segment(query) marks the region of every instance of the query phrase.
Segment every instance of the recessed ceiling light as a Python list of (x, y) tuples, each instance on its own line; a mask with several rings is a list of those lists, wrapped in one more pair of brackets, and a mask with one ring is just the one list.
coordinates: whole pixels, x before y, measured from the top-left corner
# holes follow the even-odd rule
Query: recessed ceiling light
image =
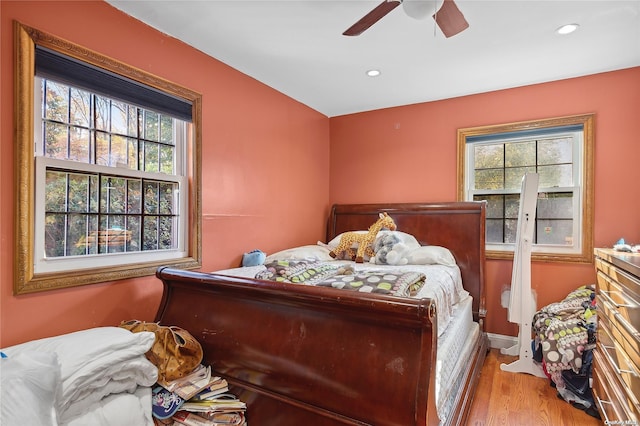
[(372, 69), (367, 71), (366, 70), (366, 75), (370, 77), (376, 77), (380, 75), (381, 73), (381, 71), (377, 69)]
[(564, 35), (569, 34), (577, 30), (579, 26), (578, 24), (569, 24), (559, 27), (556, 31), (557, 34)]

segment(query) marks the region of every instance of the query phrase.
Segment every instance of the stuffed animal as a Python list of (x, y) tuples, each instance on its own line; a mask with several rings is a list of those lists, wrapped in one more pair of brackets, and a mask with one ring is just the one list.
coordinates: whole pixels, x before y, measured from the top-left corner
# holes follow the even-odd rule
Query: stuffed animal
[(376, 239), (374, 246), (375, 255), (371, 257), (370, 261), (371, 263), (392, 265), (404, 265), (408, 264), (408, 258), (407, 256), (413, 248), (404, 243), (398, 236), (393, 233), (388, 233)]
[(340, 258), (345, 252), (353, 260), (354, 254), (352, 247), (353, 244), (357, 244), (357, 251), (355, 254), (355, 259), (356, 263), (363, 263), (365, 255), (374, 256), (375, 253), (372, 247), (378, 233), (383, 228), (391, 230), (396, 230), (396, 225), (392, 218), (385, 212), (379, 214), (379, 218), (374, 224), (370, 226), (367, 233), (348, 232), (342, 233), (338, 246), (329, 253), (332, 258)]

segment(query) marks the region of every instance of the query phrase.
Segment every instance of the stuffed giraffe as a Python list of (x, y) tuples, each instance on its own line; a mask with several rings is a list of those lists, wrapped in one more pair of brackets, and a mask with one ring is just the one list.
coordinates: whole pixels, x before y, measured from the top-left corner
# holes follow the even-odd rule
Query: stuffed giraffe
[(352, 260), (354, 257), (354, 253), (352, 247), (353, 244), (358, 244), (357, 251), (355, 255), (355, 259), (356, 263), (363, 263), (365, 254), (371, 257), (375, 255), (372, 247), (378, 232), (382, 229), (396, 230), (396, 226), (392, 218), (385, 212), (379, 214), (379, 219), (369, 228), (367, 233), (348, 232), (342, 233), (338, 246), (329, 253), (331, 257), (335, 258), (340, 255), (346, 252)]

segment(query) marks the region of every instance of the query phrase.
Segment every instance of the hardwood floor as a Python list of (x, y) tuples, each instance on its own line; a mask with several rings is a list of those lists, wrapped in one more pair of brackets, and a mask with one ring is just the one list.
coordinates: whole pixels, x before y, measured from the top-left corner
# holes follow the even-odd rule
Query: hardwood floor
[(526, 374), (505, 372), (500, 369), (500, 363), (511, 363), (516, 357), (501, 354), (498, 349), (491, 349), (485, 361), (470, 413), (467, 425), (472, 426), (496, 425), (515, 426), (567, 426), (578, 425), (582, 426), (603, 425), (601, 421), (572, 406), (556, 396), (556, 390), (549, 385), (549, 380)]

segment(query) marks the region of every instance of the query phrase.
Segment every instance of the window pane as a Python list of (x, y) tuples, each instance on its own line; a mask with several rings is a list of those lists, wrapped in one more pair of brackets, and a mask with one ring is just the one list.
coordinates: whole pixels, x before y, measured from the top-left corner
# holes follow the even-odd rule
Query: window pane
[(474, 146), (474, 169), (503, 168), (504, 166), (504, 151), (503, 144), (494, 144), (490, 145), (480, 145)]
[(127, 213), (132, 214), (139, 214), (142, 212), (141, 205), (141, 193), (142, 183), (140, 180), (128, 179), (127, 183), (128, 187), (127, 192)]
[(144, 110), (144, 125), (145, 133), (144, 138), (151, 141), (159, 141), (159, 114), (149, 111)]
[(99, 176), (95, 175), (90, 175), (89, 179), (90, 193), (90, 201), (89, 212), (94, 213), (99, 213)]
[(144, 216), (143, 243), (143, 250), (156, 250), (158, 247), (158, 216)]
[(504, 221), (501, 219), (486, 219), (486, 239), (487, 243), (502, 243), (504, 234)]
[(69, 100), (69, 87), (62, 84), (50, 81), (44, 81), (45, 87), (46, 87), (45, 92), (44, 118), (61, 122), (66, 123), (68, 122)]
[(66, 174), (60, 172), (48, 171), (46, 172), (45, 195), (45, 212), (64, 212), (66, 209), (66, 199), (67, 195)]
[(169, 249), (173, 248), (173, 218), (169, 217), (159, 217), (159, 234), (158, 249)]
[(68, 126), (67, 125), (50, 122), (46, 122), (44, 130), (44, 155), (51, 158), (63, 159), (67, 159), (68, 130)]
[(94, 97), (95, 101), (95, 128), (106, 132), (110, 132), (110, 99), (97, 95)]
[(89, 163), (90, 141), (90, 134), (87, 129), (76, 127), (70, 127), (69, 150), (69, 160), (79, 161), (85, 163)]
[(160, 141), (164, 143), (168, 143), (173, 144), (174, 142), (173, 125), (174, 120), (169, 116), (161, 115), (160, 124)]
[(88, 228), (88, 216), (84, 214), (71, 214), (67, 216), (67, 224), (66, 247), (65, 255), (73, 256), (86, 254), (86, 239)]
[(475, 176), (474, 189), (484, 189), (488, 190), (497, 189), (503, 189), (504, 185), (504, 174), (503, 169), (485, 169), (483, 170), (475, 170)]
[(138, 162), (139, 155), (139, 151), (138, 147), (139, 145), (137, 140), (129, 138), (127, 141), (127, 162), (128, 168), (135, 170), (139, 170), (139, 160)]
[(90, 197), (90, 189), (89, 185), (90, 179), (89, 175), (77, 174), (68, 174), (68, 212), (77, 212), (81, 213), (88, 212)]
[(65, 252), (65, 229), (66, 215), (62, 214), (47, 213), (45, 216), (45, 257), (53, 257), (64, 256)]
[(173, 156), (175, 147), (163, 145), (160, 148), (160, 172), (167, 174), (174, 174), (174, 165)]
[(79, 126), (87, 128), (90, 126), (90, 120), (91, 116), (90, 107), (90, 102), (91, 98), (90, 93), (76, 88), (71, 88), (70, 93), (70, 116), (69, 123)]
[(474, 201), (483, 201), (483, 200), (487, 202), (486, 215), (487, 218), (503, 218), (504, 214), (504, 195), (474, 195)]
[(95, 163), (99, 165), (109, 166), (109, 134), (102, 132), (96, 132), (95, 138), (96, 138), (95, 144), (96, 158)]
[(174, 191), (175, 185), (170, 183), (161, 183), (159, 190), (159, 213), (162, 214), (169, 215), (173, 213), (173, 207)]
[(136, 216), (129, 216), (127, 219), (127, 224), (126, 228), (129, 233), (129, 239), (126, 247), (127, 251), (140, 251), (142, 246), (140, 241), (141, 235), (140, 222), (140, 218)]
[(511, 194), (505, 196), (505, 218), (518, 219), (520, 198), (520, 194)]
[(540, 244), (561, 245), (571, 245), (573, 242), (573, 220), (569, 219), (570, 220), (537, 220), (537, 230), (538, 238), (537, 242)]
[(115, 101), (111, 101), (111, 132), (122, 135), (128, 135), (128, 117), (128, 107), (126, 103)]
[(571, 219), (573, 216), (573, 193), (548, 193), (546, 194), (542, 194), (538, 200), (537, 209), (537, 217), (547, 219)]
[(539, 187), (546, 188), (573, 186), (573, 168), (572, 164), (567, 164), (563, 165), (538, 166), (539, 180)]
[(141, 137), (141, 132), (139, 131), (140, 125), (139, 121), (140, 117), (140, 109), (130, 106), (128, 112), (128, 136)]
[(126, 179), (112, 177), (102, 179), (102, 195), (101, 212), (108, 213), (125, 213), (126, 189)]
[(505, 167), (514, 167), (535, 166), (536, 162), (536, 141), (531, 141), (527, 142), (505, 143)]
[(555, 164), (572, 163), (573, 159), (573, 142), (571, 138), (564, 138), (560, 139), (544, 140), (538, 142), (538, 164), (544, 165)]
[(110, 165), (114, 167), (122, 167), (127, 165), (128, 159), (128, 146), (127, 139), (124, 137), (116, 135), (112, 135), (111, 146)]
[(149, 142), (144, 142), (144, 171), (151, 172), (159, 172), (159, 146), (157, 143)]
[(144, 214), (158, 214), (158, 208), (159, 190), (157, 182), (149, 181), (145, 181), (143, 185), (144, 191)]

